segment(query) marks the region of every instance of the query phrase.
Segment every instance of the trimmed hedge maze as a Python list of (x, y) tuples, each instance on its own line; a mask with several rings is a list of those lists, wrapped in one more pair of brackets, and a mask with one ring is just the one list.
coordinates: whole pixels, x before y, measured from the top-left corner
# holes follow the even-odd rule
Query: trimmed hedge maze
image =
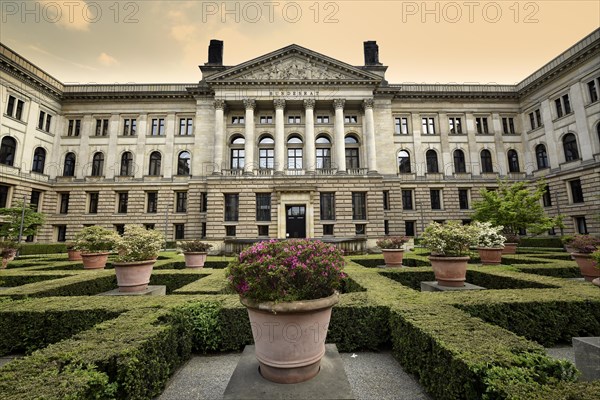
[[(503, 265), (492, 267), (478, 265), (475, 258), (468, 271), (468, 281), (489, 290), (470, 292), (419, 292), (419, 282), (434, 279), (425, 254), (422, 250), (406, 254), (406, 268), (376, 268), (384, 262), (378, 255), (348, 257), (348, 276), (340, 302), (333, 310), (328, 341), (337, 344), (340, 351), (375, 350), (392, 347), (394, 356), (407, 372), (414, 374), (434, 399), (539, 400), (596, 400), (600, 391), (600, 381), (589, 383), (576, 382), (578, 372), (572, 364), (549, 357), (542, 346), (570, 342), (572, 336), (600, 336), (600, 290), (590, 284), (564, 279), (579, 276), (578, 269), (566, 253), (551, 249), (531, 248), (503, 258)], [(28, 257), (10, 263), (8, 269), (0, 272), (0, 355), (23, 355), (0, 368), (0, 396), (3, 400), (42, 399), (151, 399), (160, 394), (170, 376), (194, 353), (239, 351), (253, 340), (246, 312), (236, 296), (228, 290), (223, 270), (229, 260), (225, 258), (211, 258), (201, 271), (185, 270), (182, 257), (172, 253), (163, 253), (157, 262), (150, 284), (167, 285), (167, 296), (111, 297), (95, 295), (116, 287), (113, 270), (83, 271), (80, 264), (66, 261), (64, 256)]]

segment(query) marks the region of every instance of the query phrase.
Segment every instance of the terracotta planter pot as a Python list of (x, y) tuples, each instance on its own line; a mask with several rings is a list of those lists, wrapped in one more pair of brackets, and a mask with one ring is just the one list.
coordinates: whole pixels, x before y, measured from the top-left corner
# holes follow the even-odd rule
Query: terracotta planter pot
[(503, 248), (477, 248), (481, 261), (481, 263), (485, 265), (496, 265), (501, 264), (501, 259), (503, 252)]
[(591, 282), (595, 285), (599, 287), (600, 287), (600, 278), (596, 278)]
[(403, 256), (404, 250), (400, 249), (382, 249), (384, 260), (387, 267), (402, 267)]
[(517, 243), (504, 243), (504, 249), (502, 250), (502, 254), (516, 254), (516, 250), (518, 245)]
[(592, 258), (590, 254), (578, 253), (572, 253), (572, 256), (579, 267), (581, 273), (585, 280), (591, 282), (596, 278), (600, 277), (600, 270), (595, 267), (596, 263)]
[(204, 265), (206, 260), (207, 254), (207, 252), (184, 252), (185, 263), (187, 268), (202, 268)]
[(436, 280), (440, 286), (455, 287), (463, 287), (466, 279), (466, 275), (467, 265), (469, 258), (468, 256), (462, 257), (445, 257), (431, 256), (429, 257), (435, 276)]
[(99, 253), (81, 253), (82, 261), (84, 269), (101, 269), (105, 268), (106, 263), (108, 259), (108, 255), (111, 253), (105, 252)]
[(340, 300), (337, 293), (326, 298), (306, 301), (275, 303), (257, 303), (241, 298), (241, 301), (247, 308), (255, 344), (255, 351), (260, 367), (260, 373), (266, 379), (274, 382), (286, 384), (304, 382), (318, 375), (321, 359), (325, 353), (325, 343), (332, 307)]
[(71, 261), (81, 261), (82, 259), (81, 252), (82, 251), (69, 249), (68, 251), (67, 249), (68, 256), (68, 260)]
[(139, 292), (147, 289), (155, 262), (155, 260), (147, 260), (147, 261), (120, 263), (113, 263), (120, 292)]

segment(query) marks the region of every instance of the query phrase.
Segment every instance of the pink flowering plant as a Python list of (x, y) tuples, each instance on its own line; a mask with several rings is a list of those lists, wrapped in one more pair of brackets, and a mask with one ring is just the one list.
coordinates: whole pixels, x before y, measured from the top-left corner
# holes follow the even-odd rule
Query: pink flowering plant
[(282, 302), (310, 300), (328, 297), (340, 288), (346, 275), (343, 271), (344, 261), (342, 251), (333, 246), (317, 240), (300, 239), (280, 241), (274, 240), (259, 242), (240, 253), (239, 259), (230, 264), (227, 271), (228, 280), (230, 285), (241, 297), (258, 302)]

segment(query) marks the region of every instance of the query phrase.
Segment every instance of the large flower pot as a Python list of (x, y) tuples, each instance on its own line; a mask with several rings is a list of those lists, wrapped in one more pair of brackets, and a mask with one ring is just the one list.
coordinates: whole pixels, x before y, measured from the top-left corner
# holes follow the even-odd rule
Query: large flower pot
[(382, 249), (384, 260), (387, 267), (402, 267), (403, 256), (404, 250), (400, 249)]
[(502, 250), (502, 254), (516, 254), (517, 245), (519, 244), (515, 243), (504, 243), (504, 249)]
[(431, 256), (429, 257), (435, 276), (436, 280), (440, 286), (455, 287), (463, 287), (466, 279), (466, 275), (467, 265), (469, 258), (468, 256), (462, 257), (447, 257)]
[(247, 307), (249, 317), (255, 344), (255, 352), (259, 363), (261, 375), (266, 379), (274, 382), (287, 384), (303, 382), (309, 380), (317, 375), (319, 371), (321, 359), (325, 353), (325, 342), (332, 308), (339, 300), (339, 294), (335, 294), (326, 298), (306, 301), (275, 303), (271, 302), (257, 303), (241, 298), (241, 302)]
[(101, 253), (81, 253), (82, 261), (84, 269), (103, 269), (105, 266), (108, 259), (109, 253), (107, 252), (103, 252)]
[(206, 260), (207, 254), (207, 252), (184, 252), (185, 263), (187, 268), (202, 268), (204, 265)]
[(591, 254), (577, 253), (572, 253), (572, 256), (579, 267), (581, 273), (585, 280), (591, 282), (596, 278), (600, 277), (600, 269), (595, 268), (596, 262), (592, 259)]
[(477, 248), (482, 264), (487, 265), (494, 265), (501, 264), (501, 259), (503, 252), (503, 248)]
[(120, 292), (139, 292), (147, 289), (155, 262), (155, 260), (147, 260), (147, 261), (119, 263), (113, 263)]
[(82, 259), (81, 251), (72, 249), (68, 249), (70, 250), (67, 250), (68, 256), (68, 260), (71, 261), (81, 261)]

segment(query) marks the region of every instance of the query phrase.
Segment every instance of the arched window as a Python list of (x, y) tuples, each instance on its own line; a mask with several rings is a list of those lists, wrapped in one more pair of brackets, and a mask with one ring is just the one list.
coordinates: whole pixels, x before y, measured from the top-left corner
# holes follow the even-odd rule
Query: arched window
[(324, 135), (319, 135), (316, 140), (316, 169), (331, 169), (331, 141), (328, 137)]
[(264, 135), (259, 141), (259, 169), (274, 169), (274, 141), (272, 137), (268, 135)]
[(437, 154), (435, 150), (434, 150), (429, 149), (426, 153), (426, 157), (427, 173), (439, 173), (439, 170)]
[(70, 152), (65, 155), (63, 172), (63, 176), (68, 177), (72, 177), (75, 175), (75, 171), (76, 157), (74, 153)]
[(102, 152), (98, 152), (94, 154), (93, 158), (91, 176), (102, 176), (103, 174), (104, 160), (104, 156)]
[(231, 150), (231, 159), (230, 164), (231, 169), (243, 169), (245, 165), (245, 140), (242, 136), (237, 136), (232, 139), (230, 144)]
[(511, 149), (507, 152), (508, 162), (509, 172), (514, 173), (516, 173), (520, 172), (520, 168), (519, 164), (518, 155), (516, 151)]
[(485, 149), (480, 152), (481, 165), (481, 172), (484, 173), (493, 173), (492, 157), (490, 151), (486, 149)]
[(133, 157), (131, 152), (124, 152), (121, 157), (121, 162), (120, 175), (123, 176), (132, 176), (133, 174)]
[(177, 175), (185, 176), (189, 176), (191, 171), (191, 156), (189, 152), (187, 151), (182, 151), (181, 153), (180, 151), (178, 158), (177, 171)]
[(2, 140), (0, 144), (0, 163), (5, 165), (12, 166), (14, 165), (16, 150), (16, 141), (14, 138), (6, 136)]
[(161, 160), (162, 158), (160, 152), (156, 151), (155, 151), (150, 154), (149, 165), (149, 175), (152, 176), (159, 176), (161, 172)]
[(458, 149), (454, 151), (454, 165), (455, 173), (466, 173), (466, 165), (464, 153), (462, 150)]
[(570, 133), (563, 137), (563, 145), (566, 162), (580, 159), (577, 147), (577, 143), (575, 135)]
[(354, 168), (360, 168), (359, 149), (359, 142), (357, 138), (353, 135), (348, 135), (345, 139), (345, 147), (346, 167), (347, 169)]
[(288, 140), (288, 150), (287, 148), (288, 156), (288, 161), (287, 165), (289, 170), (294, 170), (303, 169), (303, 142), (301, 138), (297, 136), (291, 136)]
[(43, 174), (44, 170), (46, 154), (46, 152), (43, 148), (39, 147), (35, 149), (34, 154), (32, 168), (32, 172)]
[(541, 144), (540, 144), (536, 146), (535, 150), (538, 169), (548, 168), (549, 166), (548, 158), (546, 149), (545, 145)]
[(398, 154), (398, 160), (399, 172), (402, 173), (411, 173), (411, 167), (410, 156), (408, 152), (404, 150), (401, 150)]

